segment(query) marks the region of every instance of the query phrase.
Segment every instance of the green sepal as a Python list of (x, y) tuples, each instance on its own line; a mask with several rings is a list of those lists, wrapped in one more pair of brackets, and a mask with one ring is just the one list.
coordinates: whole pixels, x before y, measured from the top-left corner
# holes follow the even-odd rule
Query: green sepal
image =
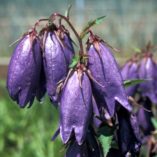
[(76, 66), (80, 59), (80, 56), (79, 55), (75, 55), (72, 59), (71, 64), (70, 62), (69, 68), (74, 68)]
[(116, 127), (112, 127), (105, 125), (107, 126), (103, 126), (103, 127), (99, 129), (98, 134), (99, 134), (98, 139), (102, 147), (104, 155), (106, 157), (108, 152), (109, 152), (110, 149), (112, 145), (113, 136), (115, 128)]

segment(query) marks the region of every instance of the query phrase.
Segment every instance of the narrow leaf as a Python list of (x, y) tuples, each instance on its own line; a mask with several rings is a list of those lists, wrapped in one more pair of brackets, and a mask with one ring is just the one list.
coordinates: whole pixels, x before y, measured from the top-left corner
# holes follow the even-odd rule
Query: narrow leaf
[(138, 53), (142, 52), (141, 51), (141, 49), (136, 47), (134, 47), (133, 50)]
[(69, 18), (71, 7), (72, 9), (72, 5), (69, 5), (67, 10), (65, 11), (65, 15), (68, 19)]
[(100, 16), (102, 17), (98, 17), (97, 19), (89, 21), (88, 23), (84, 28), (80, 35), (81, 38), (85, 38), (84, 37), (88, 32), (89, 29), (93, 26), (101, 23), (106, 16)]
[(155, 118), (151, 118), (151, 120), (153, 124), (153, 125), (157, 131), (157, 120)]
[(80, 58), (79, 55), (75, 55), (72, 60), (70, 66), (69, 64), (69, 68), (72, 68), (76, 66), (79, 61)]
[(127, 87), (135, 85), (143, 82), (148, 81), (148, 79), (133, 79), (129, 80), (125, 80), (123, 83), (124, 87), (127, 88)]

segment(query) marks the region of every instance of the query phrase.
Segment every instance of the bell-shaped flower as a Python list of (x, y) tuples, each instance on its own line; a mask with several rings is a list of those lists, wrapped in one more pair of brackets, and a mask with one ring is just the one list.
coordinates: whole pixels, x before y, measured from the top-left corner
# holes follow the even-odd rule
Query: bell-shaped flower
[(48, 94), (52, 100), (55, 95), (56, 93), (57, 83), (65, 78), (67, 74), (69, 65), (74, 54), (74, 50), (72, 44), (69, 34), (62, 31), (57, 30), (51, 31), (48, 30), (45, 34), (44, 40), (45, 38), (44, 45), (44, 67), (46, 79), (46, 87)]
[(148, 80), (144, 82), (139, 84), (139, 91), (141, 92), (142, 96), (147, 97), (153, 102), (151, 103), (153, 103), (157, 104), (157, 99), (156, 86), (157, 88), (156, 83), (156, 78), (157, 74), (156, 76), (157, 67), (154, 61), (153, 60), (151, 55), (147, 55), (141, 60), (140, 64), (139, 69), (138, 75), (139, 73), (139, 78), (142, 79), (146, 79)]
[(137, 117), (138, 123), (140, 127), (140, 128), (144, 135), (146, 135), (146, 136), (151, 134), (152, 131), (154, 131), (154, 127), (151, 120), (153, 116), (153, 114), (151, 110), (152, 105), (151, 101), (147, 98), (145, 99), (141, 99), (139, 102), (140, 105), (142, 105), (139, 109), (137, 113)]
[(67, 143), (72, 135), (73, 132), (79, 145), (81, 145), (86, 137), (87, 128), (91, 118), (92, 110), (92, 94), (91, 85), (88, 77), (85, 72), (83, 72), (79, 70), (80, 71), (74, 71), (72, 75), (70, 77), (65, 85), (61, 94), (61, 98), (59, 107), (60, 109), (60, 132), (63, 143)]
[[(138, 79), (138, 65), (136, 60), (129, 60), (123, 67), (121, 70), (121, 72), (123, 80)], [(134, 95), (136, 92), (138, 88), (138, 85), (132, 85), (134, 86), (130, 86), (126, 88), (126, 92), (128, 96), (134, 96)]]
[(122, 154), (122, 155), (126, 155), (127, 153), (131, 153), (132, 156), (134, 156), (139, 153), (140, 148), (141, 144), (141, 136), (138, 123), (137, 124), (137, 120), (136, 116), (133, 115), (129, 113), (128, 112), (126, 109), (122, 108), (118, 111), (117, 115), (118, 115), (119, 128), (117, 132), (118, 136), (118, 141), (120, 150)]
[(132, 107), (131, 106), (128, 102), (127, 97), (123, 84), (121, 75), (120, 70), (110, 50), (106, 44), (102, 41), (95, 39), (91, 42), (89, 41), (87, 49), (88, 53), (88, 67), (95, 81), (92, 82), (95, 97), (96, 101), (100, 104), (104, 104), (111, 117), (115, 114), (116, 106), (115, 108), (116, 101), (125, 108), (129, 111), (131, 111)]
[(9, 94), (13, 100), (14, 100), (21, 106), (19, 107), (24, 107), (29, 103), (31, 106), (36, 95), (36, 91), (39, 85), (39, 80), (41, 69), (41, 65), (42, 59), (40, 43), (34, 32), (30, 32), (21, 39), (17, 45), (14, 51), (9, 64), (8, 71), (7, 83), (7, 87)]

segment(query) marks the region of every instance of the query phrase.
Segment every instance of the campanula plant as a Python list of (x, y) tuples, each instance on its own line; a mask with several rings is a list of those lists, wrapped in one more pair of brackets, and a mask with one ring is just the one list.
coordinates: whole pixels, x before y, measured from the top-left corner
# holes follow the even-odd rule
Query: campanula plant
[[(140, 149), (141, 143), (139, 129), (137, 124), (137, 120), (132, 113), (132, 106), (129, 102), (126, 92), (124, 88), (123, 82), (119, 67), (112, 53), (113, 48), (90, 30), (92, 26), (101, 22), (104, 16), (101, 17), (88, 23), (81, 33), (78, 33), (70, 20), (69, 16), (65, 16), (58, 13), (54, 13), (48, 18), (39, 20), (35, 24), (30, 32), (25, 33), (17, 45), (10, 60), (7, 82), (7, 88), (10, 96), (14, 100), (22, 107), (29, 105), (30, 106), (35, 98), (40, 101), (45, 94), (47, 93), (52, 103), (57, 105), (55, 106), (59, 108), (59, 126), (57, 131), (53, 138), (53, 141), (59, 133), (63, 143), (66, 147), (66, 152), (65, 157), (99, 157), (106, 156), (112, 147), (113, 142), (117, 144), (117, 149), (120, 153), (121, 156), (125, 156), (129, 153), (133, 156), (137, 155)], [(69, 29), (70, 27), (78, 41), (78, 46), (76, 50), (74, 42), (71, 38)], [(42, 22), (46, 22), (42, 29), (38, 31), (37, 27)], [(83, 42), (85, 36), (89, 36), (85, 46)], [(131, 67), (130, 73), (134, 73), (136, 66)], [(69, 26), (67, 29), (64, 25), (65, 21)]]

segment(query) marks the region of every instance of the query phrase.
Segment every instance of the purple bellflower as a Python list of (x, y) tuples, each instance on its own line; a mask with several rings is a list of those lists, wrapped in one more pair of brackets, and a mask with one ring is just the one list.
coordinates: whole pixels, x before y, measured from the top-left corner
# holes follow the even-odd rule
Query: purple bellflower
[(127, 109), (121, 108), (117, 114), (118, 116), (119, 128), (117, 132), (118, 134), (118, 139), (119, 147), (121, 151), (122, 155), (124, 155), (124, 157), (127, 153), (131, 153), (132, 156), (136, 156), (139, 152), (141, 144), (141, 136), (136, 116), (133, 115), (127, 112), (129, 111), (125, 110)]
[(8, 71), (7, 84), (7, 88), (12, 99), (16, 101), (20, 106), (21, 107), (25, 107), (29, 102), (29, 105), (32, 105), (34, 98), (35, 98), (37, 89), (39, 85), (39, 81), (41, 69), (41, 65), (42, 59), (41, 52), (40, 43), (38, 39), (35, 35), (33, 31), (23, 37), (19, 42), (16, 47), (10, 61)]
[(151, 103), (157, 104), (157, 99), (156, 86), (157, 88), (156, 83), (156, 73), (157, 67), (155, 63), (152, 58), (152, 55), (146, 53), (146, 54), (142, 60), (141, 60), (139, 68), (139, 72), (138, 72), (140, 80), (141, 79), (146, 79), (148, 80), (142, 83), (140, 83), (139, 88), (140, 93), (141, 91), (142, 96), (147, 97), (153, 102)]
[(61, 137), (63, 142), (66, 143), (68, 142), (73, 132), (75, 134), (76, 140), (79, 145), (81, 145), (85, 139), (88, 126), (91, 117), (92, 111), (92, 92), (90, 82), (86, 73), (80, 70), (76, 71), (75, 70), (65, 85), (61, 94), (60, 109), (60, 131)]
[(93, 77), (97, 82), (93, 81), (92, 86), (93, 84), (93, 89), (97, 103), (104, 105), (109, 113), (111, 117), (115, 114), (116, 107), (115, 106), (116, 102), (117, 102), (129, 111), (131, 111), (132, 108), (130, 104), (128, 103), (127, 96), (124, 89), (121, 75), (117, 64), (110, 50), (104, 42), (96, 38), (92, 41), (88, 41), (87, 49), (88, 53), (88, 67)]
[(64, 31), (57, 30), (51, 31), (47, 31), (44, 43), (44, 67), (46, 78), (46, 87), (48, 94), (52, 100), (53, 100), (56, 94), (57, 83), (65, 78), (68, 72), (68, 67), (74, 54), (74, 50), (72, 44), (71, 39), (68, 33), (62, 32)]
[[(123, 80), (136, 79), (138, 79), (138, 65), (136, 60), (130, 59), (132, 60), (130, 60), (125, 64), (121, 70), (121, 72)], [(134, 85), (132, 86), (131, 86), (127, 88), (126, 87), (126, 92), (128, 96), (134, 96), (134, 95), (136, 92), (138, 88), (138, 85)]]
[(154, 131), (154, 127), (151, 121), (152, 116), (153, 118), (153, 113), (151, 111), (152, 104), (150, 100), (147, 97), (146, 99), (142, 99), (139, 101), (139, 105), (140, 104), (142, 105), (141, 109), (140, 107), (137, 113), (137, 118), (139, 126), (142, 131), (145, 136), (146, 134), (146, 136), (151, 134), (152, 131)]

